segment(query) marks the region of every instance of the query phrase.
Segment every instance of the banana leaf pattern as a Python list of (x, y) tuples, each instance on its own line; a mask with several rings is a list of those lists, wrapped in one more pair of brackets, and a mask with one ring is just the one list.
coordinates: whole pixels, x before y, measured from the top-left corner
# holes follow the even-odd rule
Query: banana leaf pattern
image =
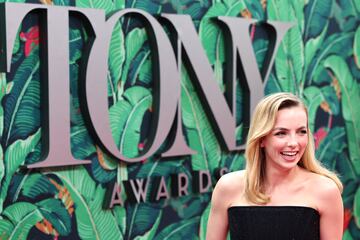
[[(80, 109), (77, 83), (84, 45), (88, 36), (82, 23), (73, 16), (70, 20), (69, 44), (70, 48), (71, 141), (73, 154), (77, 159), (91, 159), (92, 165), (43, 170), (28, 170), (20, 167), (38, 161), (42, 151), (41, 141), (40, 98), (39, 18), (33, 13), (26, 18), (18, 32), (13, 52), (11, 73), (0, 73), (0, 239), (199, 239), (205, 239), (207, 218), (209, 213), (211, 192), (158, 201), (135, 204), (126, 201), (123, 207), (118, 205), (103, 211), (102, 206), (107, 187), (113, 183), (134, 179), (161, 176), (168, 178), (172, 174), (183, 172), (190, 177), (193, 169), (212, 171), (222, 166), (234, 171), (244, 168), (244, 156), (240, 153), (227, 153), (222, 151), (213, 131), (200, 99), (185, 68), (182, 69), (181, 96), (183, 132), (190, 147), (195, 150), (196, 154), (164, 161), (155, 155), (137, 164), (121, 164), (105, 154), (94, 143), (86, 129)], [(281, 0), (56, 0), (15, 0), (11, 2), (48, 4), (103, 9), (108, 14), (116, 10), (131, 8), (143, 9), (153, 15), (164, 13), (186, 14), (191, 16), (215, 75), (220, 89), (225, 89), (223, 75), (225, 60), (225, 48), (223, 32), (210, 18), (218, 16), (227, 16), (292, 22), (296, 24), (285, 36), (276, 55), (275, 62), (265, 89), (265, 94), (282, 91), (292, 92), (303, 98), (309, 108), (310, 127), (314, 133), (317, 158), (330, 169), (338, 172), (344, 186), (343, 198), (345, 210), (343, 239), (348, 240), (360, 239), (360, 106), (360, 49), (360, 0), (313, 0), (303, 1)], [(141, 22), (131, 18), (122, 18), (114, 28), (108, 58), (109, 67), (107, 79), (108, 87), (109, 113), (114, 141), (125, 156), (136, 157), (145, 145), (152, 114), (152, 58), (147, 35)], [(254, 50), (260, 69), (269, 43), (260, 25), (253, 25), (250, 30)], [(243, 143), (242, 91), (239, 87), (236, 91), (237, 101), (237, 141)]]

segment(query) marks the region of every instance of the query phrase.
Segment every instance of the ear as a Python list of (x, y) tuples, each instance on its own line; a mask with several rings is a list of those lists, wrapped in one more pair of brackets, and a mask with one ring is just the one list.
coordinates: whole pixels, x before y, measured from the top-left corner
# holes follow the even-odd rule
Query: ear
[(265, 139), (261, 139), (260, 142), (260, 147), (263, 148), (265, 147), (264, 140)]

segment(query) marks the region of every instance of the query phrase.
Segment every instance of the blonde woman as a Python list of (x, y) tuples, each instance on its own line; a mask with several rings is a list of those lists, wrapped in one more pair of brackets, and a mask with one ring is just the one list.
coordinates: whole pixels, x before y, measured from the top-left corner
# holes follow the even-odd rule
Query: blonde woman
[(342, 184), (336, 175), (325, 168), (315, 159), (313, 139), (308, 126), (308, 113), (306, 107), (299, 98), (290, 93), (277, 93), (265, 97), (255, 108), (247, 139), (246, 160), (246, 170), (229, 173), (223, 176), (218, 182), (213, 192), (210, 212), (207, 229), (207, 239), (221, 240), (226, 238), (229, 230), (231, 239), (260, 240), (341, 240), (343, 231), (343, 205), (341, 196)]

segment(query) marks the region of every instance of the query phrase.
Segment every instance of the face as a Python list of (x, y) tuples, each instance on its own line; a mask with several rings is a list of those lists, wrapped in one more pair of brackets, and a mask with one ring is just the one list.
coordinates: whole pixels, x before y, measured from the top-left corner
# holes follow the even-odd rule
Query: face
[(261, 143), (261, 147), (264, 148), (267, 169), (273, 167), (283, 169), (290, 169), (296, 166), (300, 160), (304, 152), (308, 142), (307, 123), (307, 116), (305, 110), (299, 106), (286, 108), (278, 111), (273, 129), (269, 134), (262, 139)]

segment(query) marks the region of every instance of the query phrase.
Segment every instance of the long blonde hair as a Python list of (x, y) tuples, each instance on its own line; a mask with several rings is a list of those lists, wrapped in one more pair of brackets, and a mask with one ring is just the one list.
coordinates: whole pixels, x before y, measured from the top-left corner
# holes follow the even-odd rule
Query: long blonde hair
[[(251, 202), (257, 204), (267, 204), (271, 198), (264, 193), (265, 163), (265, 156), (263, 150), (260, 145), (262, 138), (269, 134), (273, 128), (275, 123), (277, 112), (282, 109), (299, 106), (304, 108), (304, 109), (308, 117), (308, 112), (304, 103), (296, 96), (290, 93), (276, 93), (267, 96), (259, 102), (254, 111), (249, 130), (247, 140), (247, 145), (245, 153), (246, 158), (245, 191), (245, 197)], [(342, 184), (336, 174), (323, 167), (320, 162), (316, 159), (315, 154), (314, 143), (312, 135), (308, 126), (307, 125), (308, 139), (308, 143), (298, 165), (307, 170), (327, 177), (333, 180), (337, 185), (341, 192), (342, 190)]]

